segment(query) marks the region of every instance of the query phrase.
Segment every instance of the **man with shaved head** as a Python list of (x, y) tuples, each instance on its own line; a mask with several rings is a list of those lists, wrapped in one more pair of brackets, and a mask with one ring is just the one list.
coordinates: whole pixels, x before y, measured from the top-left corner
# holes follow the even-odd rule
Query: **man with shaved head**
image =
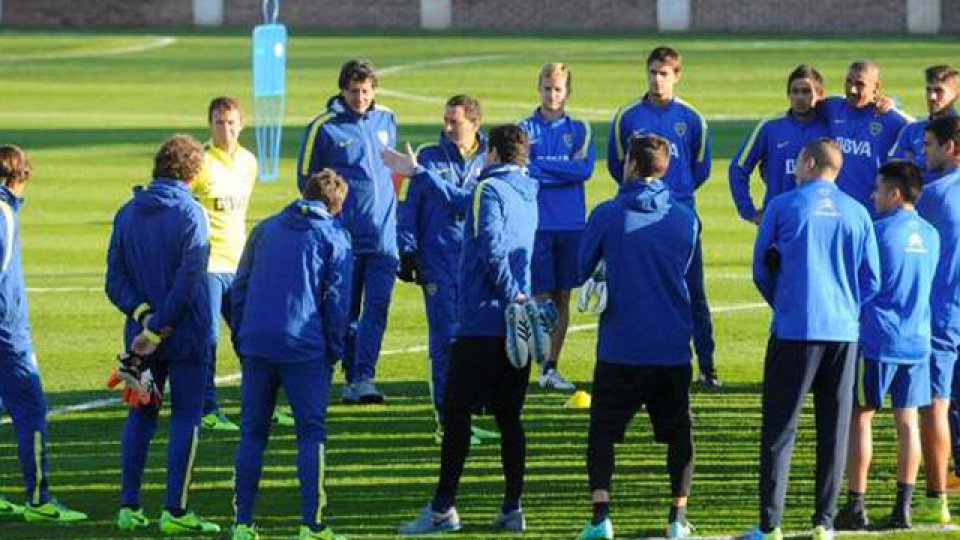
[(879, 167), (886, 162), (901, 130), (912, 118), (886, 104), (878, 108), (877, 101), (882, 99), (880, 69), (876, 62), (869, 60), (860, 60), (850, 64), (846, 76), (844, 88), (845, 98), (832, 97), (822, 102), (821, 111), (828, 124), (830, 137), (835, 140), (843, 155), (843, 166), (836, 181), (839, 188), (854, 198), (873, 214), (874, 208), (871, 197)]
[(760, 457), (760, 525), (742, 537), (748, 539), (779, 539), (791, 457), (799, 414), (808, 392), (814, 392), (817, 435), (816, 484), (813, 540), (832, 540), (836, 501), (844, 469), (852, 402), (861, 306), (879, 292), (879, 255), (868, 209), (840, 190), (835, 183), (844, 161), (841, 150), (834, 141), (824, 138), (807, 143), (797, 158), (798, 187), (771, 200), (762, 218), (754, 250), (753, 281), (774, 312), (766, 356), (762, 400), (762, 422)]

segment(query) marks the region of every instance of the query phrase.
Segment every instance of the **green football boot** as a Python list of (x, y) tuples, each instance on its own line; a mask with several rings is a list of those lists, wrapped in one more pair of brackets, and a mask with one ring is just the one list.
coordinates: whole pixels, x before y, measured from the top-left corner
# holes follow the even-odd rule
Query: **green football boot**
[(301, 526), (299, 532), (298, 540), (348, 540), (345, 536), (336, 534), (329, 526), (326, 526), (322, 529), (318, 531), (313, 531), (309, 526)]
[(232, 540), (259, 540), (259, 534), (252, 525), (237, 524), (233, 526), (232, 533)]
[(224, 413), (218, 411), (205, 414), (201, 419), (201, 426), (205, 429), (214, 431), (235, 432), (240, 430), (239, 426), (228, 418)]
[(218, 533), (222, 530), (219, 525), (211, 521), (206, 520), (191, 511), (179, 517), (175, 517), (169, 511), (164, 510), (161, 515), (159, 527), (160, 531), (165, 534), (174, 535), (193, 533)]
[(15, 516), (22, 516), (24, 512), (24, 507), (15, 503), (4, 497), (0, 496), (0, 517)]
[(938, 497), (924, 497), (921, 502), (913, 508), (912, 515), (913, 522), (930, 524), (947, 525), (951, 523), (951, 517), (947, 497), (945, 494)]
[(38, 506), (28, 505), (24, 507), (23, 514), (25, 521), (30, 522), (40, 522), (45, 521), (49, 522), (70, 523), (82, 521), (88, 519), (86, 514), (69, 508), (54, 499), (50, 499), (47, 503)]
[(137, 529), (148, 527), (150, 523), (142, 508), (135, 510), (126, 507), (120, 509), (117, 514), (115, 521), (115, 525), (117, 529), (125, 531), (133, 531)]
[(272, 424), (283, 427), (295, 427), (295, 421), (294, 417), (290, 414), (284, 411), (277, 407), (272, 414)]

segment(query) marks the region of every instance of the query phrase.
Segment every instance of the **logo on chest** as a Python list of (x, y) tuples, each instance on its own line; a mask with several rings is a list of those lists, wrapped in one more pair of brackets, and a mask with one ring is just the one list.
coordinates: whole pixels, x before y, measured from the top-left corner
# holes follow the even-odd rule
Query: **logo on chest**
[(674, 126), (675, 133), (680, 137), (684, 137), (687, 132), (687, 124), (684, 122), (676, 122)]

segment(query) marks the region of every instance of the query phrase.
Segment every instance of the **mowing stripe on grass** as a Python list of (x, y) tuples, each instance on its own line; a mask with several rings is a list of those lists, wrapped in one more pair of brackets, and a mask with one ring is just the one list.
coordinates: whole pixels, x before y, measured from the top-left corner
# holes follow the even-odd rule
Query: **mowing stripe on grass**
[[(51, 408), (48, 412), (48, 417), (57, 416), (74, 412), (80, 412), (99, 409), (122, 403), (119, 398), (102, 398), (85, 402)], [(718, 314), (750, 310), (766, 307), (765, 303), (757, 302), (713, 307), (711, 313)], [(406, 348), (382, 351), (380, 356), (390, 356), (426, 352), (429, 348), (423, 344)], [(597, 323), (588, 323), (590, 324), (575, 325), (568, 328), (568, 333), (574, 333), (592, 330), (597, 327)], [(241, 374), (238, 372), (216, 378), (217, 384), (229, 383), (240, 379)], [(0, 425), (10, 424), (9, 416), (0, 420)]]
[(115, 47), (106, 47), (102, 49), (70, 51), (64, 51), (45, 53), (0, 55), (0, 61), (43, 60), (52, 60), (117, 56), (137, 53), (169, 46), (177, 42), (176, 38), (168, 36), (157, 36), (144, 43)]

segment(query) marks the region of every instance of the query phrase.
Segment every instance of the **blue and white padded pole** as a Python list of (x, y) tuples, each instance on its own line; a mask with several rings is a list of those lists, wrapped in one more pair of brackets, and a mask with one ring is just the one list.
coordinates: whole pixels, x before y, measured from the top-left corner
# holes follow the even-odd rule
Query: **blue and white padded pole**
[(280, 0), (264, 0), (262, 6), (264, 23), (255, 27), (253, 32), (252, 73), (256, 141), (259, 166), (259, 178), (261, 182), (273, 182), (278, 178), (282, 131), (282, 125), (285, 101), (285, 79), (287, 48), (287, 30), (285, 26), (277, 22), (280, 4)]

